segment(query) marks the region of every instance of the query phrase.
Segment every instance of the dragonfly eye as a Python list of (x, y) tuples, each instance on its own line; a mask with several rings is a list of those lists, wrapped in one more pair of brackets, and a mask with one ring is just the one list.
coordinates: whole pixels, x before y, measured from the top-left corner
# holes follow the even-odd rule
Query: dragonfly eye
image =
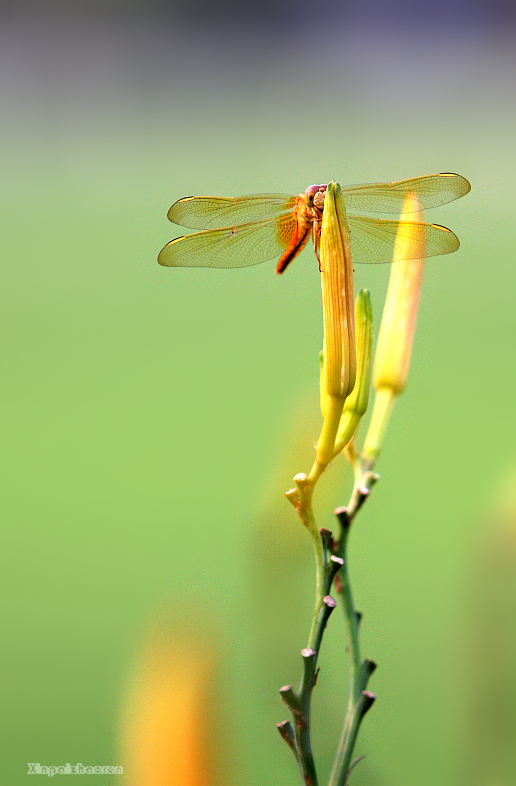
[(327, 187), (326, 185), (310, 185), (305, 191), (305, 199), (308, 206), (316, 205), (316, 207), (322, 206), (324, 199), (324, 193)]

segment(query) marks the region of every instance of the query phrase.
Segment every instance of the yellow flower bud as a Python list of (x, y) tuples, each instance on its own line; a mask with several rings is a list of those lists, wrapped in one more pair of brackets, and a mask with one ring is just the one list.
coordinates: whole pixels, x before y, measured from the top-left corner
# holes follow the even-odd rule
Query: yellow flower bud
[(338, 183), (332, 182), (326, 187), (321, 232), (320, 259), (323, 312), (323, 363), (321, 377), (321, 399), (325, 413), (322, 430), (317, 445), (316, 462), (310, 476), (313, 481), (323, 471), (333, 456), (336, 435), (345, 399), (354, 388), (356, 371), (354, 294), (350, 236), (345, 204)]
[(325, 382), (324, 363), (324, 354), (322, 350), (319, 355), (320, 365), (320, 407), (322, 416), (324, 419), (326, 412), (327, 398), (327, 394)]
[[(404, 389), (407, 382), (424, 269), (424, 259), (401, 259), (411, 256), (410, 237), (401, 230), (398, 234), (387, 295), (382, 318), (375, 357), (373, 378), (376, 394), (371, 421), (364, 445), (363, 455), (370, 467), (373, 465), (380, 452), (384, 436), (396, 398)], [(405, 200), (401, 220), (423, 220), (422, 212), (418, 212), (420, 206), (415, 194), (410, 193)]]
[(357, 366), (356, 381), (352, 393), (346, 398), (335, 444), (335, 455), (341, 452), (353, 437), (362, 417), (368, 409), (371, 382), (373, 337), (373, 317), (371, 297), (368, 290), (360, 290), (357, 296), (355, 306), (356, 332), (356, 348)]
[(327, 395), (345, 398), (354, 388), (356, 369), (353, 275), (349, 226), (344, 202), (339, 185), (332, 181), (327, 187), (325, 197), (321, 233), (321, 284), (323, 305), (324, 355), (324, 372)]
[[(395, 256), (392, 264), (389, 285), (378, 338), (374, 367), (374, 385), (377, 390), (385, 387), (390, 388), (396, 396), (402, 392), (406, 384), (410, 362), (419, 302), (424, 269), (424, 259), (399, 259)], [(419, 204), (415, 194), (409, 194), (405, 201), (401, 220), (423, 220), (422, 214), (414, 215), (418, 210)], [(397, 244), (401, 256), (410, 256), (410, 240), (399, 233)]]

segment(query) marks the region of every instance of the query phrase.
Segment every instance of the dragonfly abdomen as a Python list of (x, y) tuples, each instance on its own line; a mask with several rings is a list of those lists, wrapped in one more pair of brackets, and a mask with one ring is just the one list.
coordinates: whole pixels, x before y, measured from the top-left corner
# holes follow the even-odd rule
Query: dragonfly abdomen
[(304, 194), (299, 194), (297, 198), (294, 210), (294, 216), (296, 220), (296, 227), (290, 242), (288, 246), (279, 259), (276, 269), (276, 273), (282, 274), (292, 260), (297, 256), (307, 243), (311, 233), (314, 219), (313, 213), (311, 209), (307, 207)]

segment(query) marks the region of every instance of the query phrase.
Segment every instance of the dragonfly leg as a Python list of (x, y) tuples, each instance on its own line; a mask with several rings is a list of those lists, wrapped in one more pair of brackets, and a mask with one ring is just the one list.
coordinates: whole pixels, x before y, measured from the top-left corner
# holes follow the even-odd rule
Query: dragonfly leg
[(318, 262), (320, 272), (322, 271), (320, 258), (318, 252), (318, 242), (320, 237), (321, 223), (316, 219), (313, 224), (312, 230), (312, 234), (314, 246), (314, 252)]
[(322, 272), (321, 263), (318, 253), (317, 246), (315, 243), (314, 250), (318, 262), (319, 268), (319, 272)]

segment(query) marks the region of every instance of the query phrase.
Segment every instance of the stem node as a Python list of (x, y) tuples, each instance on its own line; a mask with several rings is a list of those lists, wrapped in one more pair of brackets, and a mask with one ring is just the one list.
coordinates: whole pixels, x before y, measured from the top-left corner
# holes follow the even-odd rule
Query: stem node
[(295, 742), (294, 731), (291, 724), (288, 720), (286, 720), (277, 724), (277, 728), (280, 734), (287, 744), (292, 750), (295, 750)]

